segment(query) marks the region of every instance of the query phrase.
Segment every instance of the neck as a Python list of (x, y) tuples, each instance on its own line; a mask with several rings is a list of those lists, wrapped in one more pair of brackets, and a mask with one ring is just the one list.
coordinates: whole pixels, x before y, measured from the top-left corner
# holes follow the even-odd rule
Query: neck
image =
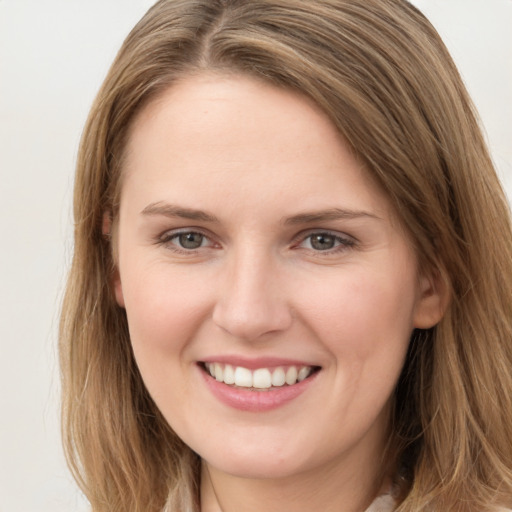
[(338, 466), (318, 468), (311, 472), (276, 479), (246, 478), (230, 475), (215, 468), (203, 461), (201, 479), (201, 512), (233, 512), (237, 511), (252, 512), (280, 512), (284, 510), (296, 512), (310, 512), (315, 509), (325, 512), (363, 512), (368, 508), (375, 497), (388, 489), (391, 481), (382, 475), (378, 464), (373, 465), (376, 471), (361, 471), (361, 465), (342, 467)]

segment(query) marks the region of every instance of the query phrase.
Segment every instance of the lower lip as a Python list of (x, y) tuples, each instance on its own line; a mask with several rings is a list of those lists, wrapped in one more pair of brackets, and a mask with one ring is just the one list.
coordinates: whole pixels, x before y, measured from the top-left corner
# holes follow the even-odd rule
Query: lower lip
[(212, 393), (223, 403), (233, 408), (244, 411), (253, 412), (262, 412), (276, 409), (286, 404), (301, 395), (314, 381), (319, 372), (315, 372), (314, 374), (302, 381), (293, 385), (273, 388), (267, 391), (256, 391), (239, 387), (230, 386), (216, 380), (200, 368), (200, 371), (207, 385)]

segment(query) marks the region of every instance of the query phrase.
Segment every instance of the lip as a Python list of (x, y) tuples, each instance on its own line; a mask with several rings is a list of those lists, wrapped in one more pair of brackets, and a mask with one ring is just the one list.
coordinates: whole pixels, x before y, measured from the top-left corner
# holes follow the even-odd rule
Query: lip
[(224, 356), (215, 356), (206, 358), (201, 360), (201, 363), (215, 363), (228, 364), (234, 366), (240, 366), (251, 370), (255, 370), (259, 368), (275, 368), (281, 366), (318, 366), (313, 363), (292, 359), (288, 359), (273, 357), (245, 358), (238, 356), (222, 355)]
[[(310, 376), (302, 381), (290, 386), (277, 387), (269, 390), (256, 391), (228, 385), (215, 379), (203, 369), (201, 364), (197, 364), (198, 369), (211, 393), (222, 403), (232, 408), (247, 412), (264, 412), (276, 409), (285, 405), (301, 395), (312, 385), (320, 372), (316, 371)], [(237, 358), (226, 357), (207, 359), (203, 362), (216, 362), (241, 366), (250, 369), (267, 368), (290, 365), (301, 365), (306, 366), (306, 364), (289, 360), (266, 358), (250, 361)]]

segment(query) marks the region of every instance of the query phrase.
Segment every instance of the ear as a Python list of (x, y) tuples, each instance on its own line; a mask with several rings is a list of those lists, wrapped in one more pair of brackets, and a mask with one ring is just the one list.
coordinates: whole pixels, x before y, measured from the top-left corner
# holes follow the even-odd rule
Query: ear
[(414, 314), (414, 327), (420, 329), (428, 329), (436, 325), (442, 318), (448, 306), (450, 299), (450, 295), (448, 283), (442, 276), (439, 270), (435, 269), (430, 272), (426, 275), (421, 275), (419, 279), (419, 295)]
[(112, 281), (112, 285), (115, 297), (117, 303), (120, 307), (125, 308), (124, 296), (123, 293), (121, 280), (118, 268), (116, 266), (113, 277)]
[[(125, 306), (121, 280), (119, 270), (116, 262), (114, 261), (114, 271), (112, 276), (111, 285), (113, 289), (116, 301), (119, 306), (124, 308)], [(112, 245), (112, 215), (111, 211), (106, 211), (103, 213), (102, 224), (102, 233), (105, 239), (109, 240)], [(114, 249), (115, 248), (111, 247), (112, 256), (115, 261), (116, 258), (114, 254)]]
[(112, 228), (112, 212), (109, 210), (103, 212), (102, 221), (102, 234), (105, 239), (110, 239), (112, 232), (111, 234)]

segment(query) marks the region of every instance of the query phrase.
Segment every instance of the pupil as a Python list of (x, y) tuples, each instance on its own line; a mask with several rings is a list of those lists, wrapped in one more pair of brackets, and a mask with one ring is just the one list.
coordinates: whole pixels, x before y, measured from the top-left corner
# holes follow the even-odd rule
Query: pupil
[(311, 239), (311, 244), (314, 249), (321, 250), (327, 250), (333, 248), (335, 240), (333, 236), (325, 234), (319, 234), (317, 235), (313, 235)]
[(179, 235), (179, 241), (180, 245), (184, 248), (191, 249), (195, 249), (200, 247), (202, 243), (203, 239), (203, 235), (199, 233), (187, 233)]

